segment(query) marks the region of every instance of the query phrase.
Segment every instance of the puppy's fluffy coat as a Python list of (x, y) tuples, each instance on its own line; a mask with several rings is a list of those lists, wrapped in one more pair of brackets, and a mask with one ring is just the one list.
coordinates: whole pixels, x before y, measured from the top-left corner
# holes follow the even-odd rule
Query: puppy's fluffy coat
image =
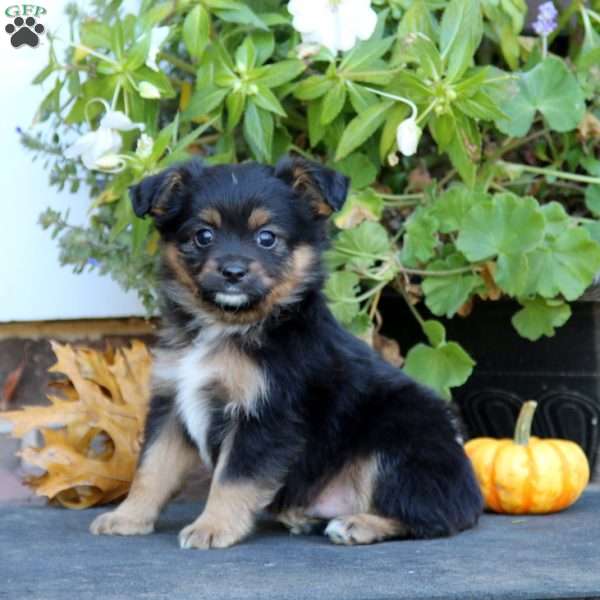
[(220, 548), (236, 544), (251, 532), (258, 513), (266, 510), (297, 534), (326, 523), (325, 532), (336, 544), (365, 544), (396, 537), (429, 537), (449, 535), (475, 525), (482, 510), (481, 494), (444, 402), (381, 359), (368, 346), (345, 331), (333, 318), (322, 295), (321, 254), (327, 243), (326, 217), (344, 203), (349, 181), (332, 170), (298, 158), (285, 158), (274, 168), (253, 163), (209, 168), (196, 161), (150, 176), (132, 189), (133, 208), (138, 216), (152, 215), (162, 238), (161, 282), (163, 325), (154, 365), (153, 391), (143, 450), (129, 496), (115, 511), (101, 515), (90, 526), (94, 534), (142, 534), (151, 532), (159, 513), (200, 458), (214, 471), (207, 504), (199, 518), (180, 533), (180, 545), (185, 548)]

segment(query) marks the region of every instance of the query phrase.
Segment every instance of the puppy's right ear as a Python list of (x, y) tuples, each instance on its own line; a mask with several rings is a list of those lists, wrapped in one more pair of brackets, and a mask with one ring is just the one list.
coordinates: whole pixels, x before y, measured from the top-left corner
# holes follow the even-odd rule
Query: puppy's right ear
[(149, 214), (157, 220), (162, 221), (168, 220), (178, 212), (180, 203), (177, 198), (181, 193), (184, 183), (184, 172), (179, 168), (174, 167), (152, 176), (147, 177), (137, 184), (129, 188), (133, 209), (136, 216), (141, 218)]

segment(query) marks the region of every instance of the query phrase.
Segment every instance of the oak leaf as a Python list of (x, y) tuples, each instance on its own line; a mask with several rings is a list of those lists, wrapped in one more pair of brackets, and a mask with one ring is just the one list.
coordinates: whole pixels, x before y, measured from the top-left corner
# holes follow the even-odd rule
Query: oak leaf
[(126, 495), (133, 477), (141, 445), (149, 395), (151, 356), (145, 344), (134, 340), (130, 347), (103, 351), (51, 343), (58, 361), (48, 371), (67, 376), (50, 386), (58, 394), (48, 394), (50, 406), (27, 407), (22, 410), (3, 413), (2, 418), (13, 424), (12, 437), (21, 437), (29, 431), (36, 429), (40, 431), (44, 442), (41, 448), (28, 447), (20, 453), (25, 461), (42, 469), (43, 475), (27, 477), (26, 482), (38, 494), (69, 508), (79, 509), (110, 502)]

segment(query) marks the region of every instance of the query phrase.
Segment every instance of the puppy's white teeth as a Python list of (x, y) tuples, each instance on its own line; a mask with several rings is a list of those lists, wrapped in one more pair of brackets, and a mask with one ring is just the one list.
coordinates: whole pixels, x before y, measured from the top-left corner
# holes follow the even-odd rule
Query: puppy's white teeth
[(217, 303), (228, 306), (232, 306), (237, 307), (247, 303), (249, 297), (245, 294), (235, 293), (217, 293), (215, 297)]

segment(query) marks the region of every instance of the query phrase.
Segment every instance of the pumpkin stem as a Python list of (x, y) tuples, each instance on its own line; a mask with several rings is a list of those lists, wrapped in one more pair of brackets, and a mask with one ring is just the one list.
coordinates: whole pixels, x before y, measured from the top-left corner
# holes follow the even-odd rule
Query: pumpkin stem
[(534, 415), (538, 402), (530, 400), (523, 403), (518, 416), (515, 428), (514, 440), (515, 444), (524, 445), (524, 446), (528, 445), (531, 433), (531, 428)]

